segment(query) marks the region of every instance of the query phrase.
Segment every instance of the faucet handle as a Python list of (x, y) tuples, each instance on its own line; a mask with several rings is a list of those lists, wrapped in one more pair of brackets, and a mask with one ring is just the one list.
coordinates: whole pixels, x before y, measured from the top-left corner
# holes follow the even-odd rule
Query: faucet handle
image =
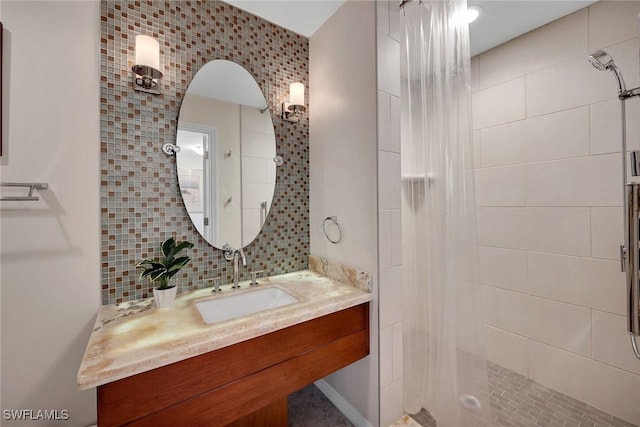
[(211, 292), (213, 293), (217, 293), (222, 291), (220, 288), (220, 278), (208, 278), (203, 280), (204, 283), (211, 282), (213, 282), (213, 287)]
[(259, 271), (254, 271), (250, 272), (251, 276), (251, 279), (250, 286), (256, 286), (260, 283), (257, 282), (257, 275), (262, 273), (265, 271), (263, 270), (257, 270)]

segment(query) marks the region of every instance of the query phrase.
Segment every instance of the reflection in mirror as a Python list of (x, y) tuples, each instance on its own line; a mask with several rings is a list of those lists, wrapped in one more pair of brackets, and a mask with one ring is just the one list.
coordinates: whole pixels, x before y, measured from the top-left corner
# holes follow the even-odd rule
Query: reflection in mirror
[(213, 60), (202, 67), (194, 77), (185, 95), (180, 111), (176, 144), (181, 147), (176, 156), (179, 185), (185, 206), (195, 227), (208, 243), (220, 249), (226, 243), (235, 248), (245, 247), (254, 240), (266, 220), (272, 201), (275, 186), (276, 166), (273, 160), (275, 156), (275, 135), (271, 118), (266, 101), (258, 85), (248, 71), (233, 62), (222, 60)]

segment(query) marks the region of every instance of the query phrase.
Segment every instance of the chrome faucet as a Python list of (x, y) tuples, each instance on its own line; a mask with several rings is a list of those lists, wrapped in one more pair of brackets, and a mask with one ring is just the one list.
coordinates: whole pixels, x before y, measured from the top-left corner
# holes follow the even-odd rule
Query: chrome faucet
[(239, 275), (238, 266), (239, 258), (242, 257), (242, 265), (246, 267), (246, 258), (244, 253), (242, 249), (234, 249), (227, 244), (225, 244), (222, 249), (224, 250), (224, 256), (226, 260), (233, 260), (233, 282), (232, 289), (236, 289), (240, 288), (239, 283)]
[(244, 252), (240, 249), (236, 249), (234, 252), (233, 267), (234, 265), (233, 278), (233, 282), (232, 289), (236, 289), (240, 288), (239, 283), (238, 261), (240, 255), (242, 258), (242, 265), (246, 267), (246, 258)]

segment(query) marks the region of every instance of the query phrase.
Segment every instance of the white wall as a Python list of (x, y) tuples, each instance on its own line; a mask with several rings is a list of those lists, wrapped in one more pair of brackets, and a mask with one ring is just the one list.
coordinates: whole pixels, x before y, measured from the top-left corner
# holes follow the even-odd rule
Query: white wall
[(400, 139), (400, 20), (398, 2), (385, 0), (377, 2), (377, 68), (378, 74), (377, 85), (379, 158), (378, 163), (379, 219), (380, 314), (380, 353), (381, 425), (389, 425), (403, 415), (402, 404), (403, 393), (402, 340), (402, 265), (401, 236)]
[[(374, 300), (371, 307), (371, 354), (366, 358), (328, 377), (327, 382), (355, 407), (372, 425), (378, 425), (378, 342), (377, 309), (377, 175), (375, 38), (375, 3), (352, 0), (346, 3), (310, 38), (310, 227), (311, 253), (370, 272), (374, 277)], [(344, 241), (337, 245), (330, 244), (324, 237), (321, 231), (323, 218), (335, 214), (344, 229)]]
[[(615, 80), (611, 73), (594, 70), (587, 61), (587, 54), (603, 47), (618, 63), (630, 88), (640, 84), (638, 65), (638, 1), (602, 1), (473, 58), (473, 111), (481, 274), (488, 359), (635, 424), (640, 423), (640, 362), (633, 357), (625, 327), (625, 283), (619, 268), (618, 247), (623, 241), (619, 114)], [(630, 101), (630, 147), (640, 149), (639, 100)]]
[[(1, 369), (2, 409), (68, 409), (72, 418), (64, 425), (81, 426), (95, 422), (95, 394), (94, 390), (81, 392), (76, 388), (76, 374), (100, 303), (99, 244), (100, 223), (99, 218), (99, 39), (100, 33), (99, 2), (18, 2), (2, 1), (1, 17), (4, 27), (4, 127), (5, 137), (0, 169), (1, 181), (46, 181), (51, 189), (41, 192), (40, 202), (3, 202), (0, 211), (1, 249), (1, 285), (2, 365)], [(7, 425), (51, 425), (45, 421), (27, 423), (4, 422)]]

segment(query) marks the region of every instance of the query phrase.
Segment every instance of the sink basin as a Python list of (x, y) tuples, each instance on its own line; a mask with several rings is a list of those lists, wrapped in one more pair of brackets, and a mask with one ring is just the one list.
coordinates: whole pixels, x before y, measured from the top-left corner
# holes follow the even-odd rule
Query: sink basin
[(196, 306), (203, 318), (205, 322), (209, 324), (257, 313), (269, 309), (288, 305), (299, 301), (286, 292), (278, 288), (273, 287), (253, 290), (246, 292), (203, 301), (195, 302)]

